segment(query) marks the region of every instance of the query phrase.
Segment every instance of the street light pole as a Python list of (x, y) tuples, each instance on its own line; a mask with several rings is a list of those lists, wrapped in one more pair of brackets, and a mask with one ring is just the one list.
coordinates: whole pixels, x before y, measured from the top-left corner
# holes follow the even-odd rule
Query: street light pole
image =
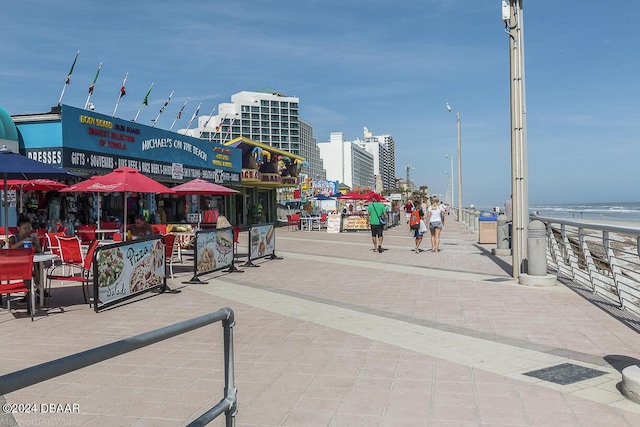
[(453, 156), (451, 156), (447, 154), (445, 154), (446, 157), (450, 159), (450, 189), (451, 195), (450, 204), (450, 208), (453, 208), (455, 202), (454, 183), (454, 177), (453, 175), (454, 171)]
[(529, 216), (528, 209), (528, 180), (527, 157), (526, 118), (526, 101), (525, 97), (523, 11), (522, 6), (523, 0), (509, 0), (508, 8), (504, 1), (502, 12), (505, 30), (509, 37), (511, 120), (511, 147), (512, 193), (513, 198), (512, 207), (513, 224), (512, 249), (512, 277), (518, 279), (522, 273), (527, 273), (527, 240)]
[[(462, 221), (462, 182), (461, 159), (461, 125), (460, 112), (456, 112), (457, 130), (457, 152), (458, 166), (457, 170), (458, 180), (458, 221)], [(453, 112), (452, 108), (447, 102), (446, 107), (448, 112)]]

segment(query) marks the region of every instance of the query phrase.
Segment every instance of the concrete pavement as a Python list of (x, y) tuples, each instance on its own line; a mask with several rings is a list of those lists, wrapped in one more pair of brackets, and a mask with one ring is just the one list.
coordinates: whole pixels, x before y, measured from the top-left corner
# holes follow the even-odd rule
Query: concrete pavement
[[(176, 278), (169, 281), (171, 287), (183, 289), (179, 294), (148, 295), (134, 302), (96, 314), (83, 304), (80, 288), (53, 288), (52, 308), (32, 322), (20, 312), (0, 311), (0, 333), (2, 337), (0, 373), (10, 372), (230, 306), (235, 312), (235, 360), (238, 400), (237, 426), (627, 426), (640, 425), (640, 406), (627, 400), (616, 390), (624, 365), (639, 363), (640, 344), (636, 320), (565, 284), (550, 288), (531, 288), (518, 285), (509, 275), (511, 258), (490, 256), (493, 245), (478, 245), (477, 235), (454, 221), (448, 221), (442, 234), (441, 252), (432, 254), (426, 237), (420, 254), (413, 253), (413, 240), (406, 225), (387, 230), (382, 253), (373, 252), (370, 233), (339, 233), (276, 230), (276, 253), (282, 260), (258, 260), (258, 268), (243, 268), (243, 274), (217, 272), (204, 277), (205, 285), (184, 285), (193, 276), (187, 265), (174, 267)], [(182, 426), (220, 401), (224, 384), (220, 325), (213, 325), (4, 396), (9, 403), (70, 403), (80, 408), (76, 413), (12, 414), (0, 419), (0, 425), (153, 426)], [(241, 234), (240, 252), (246, 253), (246, 233)], [(211, 425), (225, 425), (223, 416)]]

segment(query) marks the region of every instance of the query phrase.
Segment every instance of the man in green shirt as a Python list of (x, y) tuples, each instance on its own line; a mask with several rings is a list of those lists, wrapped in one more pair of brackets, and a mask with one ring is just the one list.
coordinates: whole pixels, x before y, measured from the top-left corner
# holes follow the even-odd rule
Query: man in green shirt
[(371, 230), (374, 249), (372, 250), (382, 253), (383, 233), (383, 228), (386, 221), (386, 208), (381, 202), (370, 202), (367, 208), (369, 216), (369, 222)]

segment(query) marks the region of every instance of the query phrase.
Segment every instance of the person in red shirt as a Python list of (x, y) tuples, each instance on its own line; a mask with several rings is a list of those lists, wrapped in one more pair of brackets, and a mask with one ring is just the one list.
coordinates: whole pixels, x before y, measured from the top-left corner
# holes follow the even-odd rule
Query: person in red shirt
[(409, 223), (410, 217), (413, 210), (413, 205), (409, 199), (405, 205), (405, 209), (406, 219), (407, 224)]

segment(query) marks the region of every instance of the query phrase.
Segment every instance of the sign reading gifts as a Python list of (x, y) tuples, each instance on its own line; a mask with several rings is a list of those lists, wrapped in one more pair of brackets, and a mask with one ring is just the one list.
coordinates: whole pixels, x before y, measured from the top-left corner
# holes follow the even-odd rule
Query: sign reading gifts
[(148, 290), (165, 285), (166, 280), (165, 263), (165, 245), (160, 235), (147, 238), (97, 247), (94, 260), (94, 293), (97, 297), (94, 307), (97, 312), (98, 304), (109, 305)]
[[(218, 147), (208, 141), (166, 130), (116, 118), (69, 106), (62, 105), (62, 140), (64, 150), (80, 150), (87, 153), (86, 160), (77, 154), (71, 155), (76, 164), (68, 165), (63, 156), (63, 167), (91, 166), (91, 163), (115, 163), (120, 159), (137, 159), (141, 164), (139, 170), (144, 173), (165, 175), (159, 170), (153, 171), (153, 164), (170, 165), (174, 171), (176, 164), (184, 165), (185, 170), (190, 168), (200, 170), (218, 170), (232, 174), (228, 176), (238, 179), (230, 182), (240, 182), (240, 173), (242, 166), (242, 151), (232, 147)], [(144, 163), (149, 164), (149, 170), (143, 170)], [(193, 177), (185, 172), (185, 177)]]

